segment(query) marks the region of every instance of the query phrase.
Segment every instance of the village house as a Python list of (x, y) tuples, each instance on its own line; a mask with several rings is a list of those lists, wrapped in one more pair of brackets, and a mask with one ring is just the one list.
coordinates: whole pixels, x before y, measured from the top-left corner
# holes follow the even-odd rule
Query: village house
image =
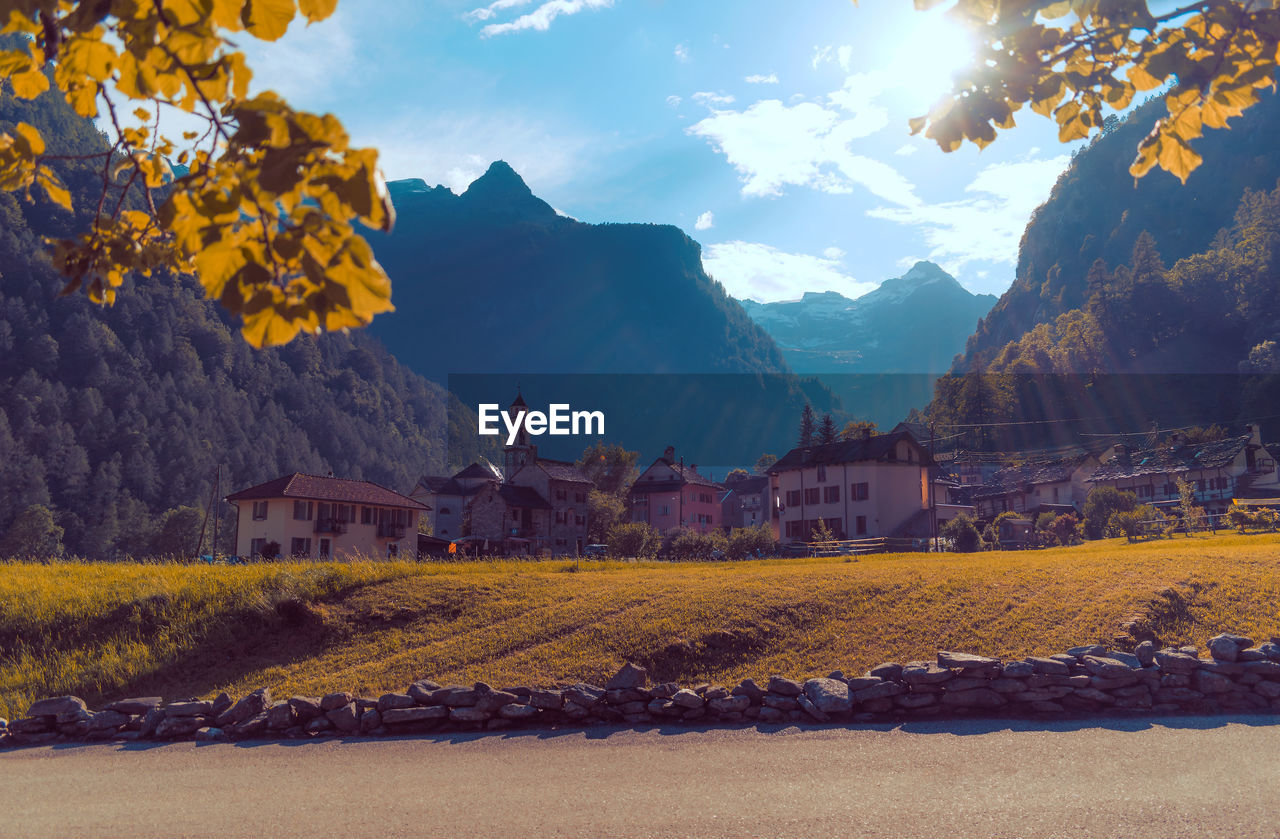
[(1139, 502), (1161, 507), (1172, 507), (1179, 503), (1177, 479), (1181, 478), (1194, 486), (1194, 502), (1210, 513), (1224, 513), (1236, 497), (1280, 494), (1280, 483), (1276, 459), (1262, 443), (1259, 426), (1246, 426), (1245, 435), (1199, 444), (1189, 444), (1177, 434), (1168, 445), (1131, 451), (1123, 443), (1114, 447), (1112, 456), (1103, 462), (1087, 480), (1094, 487), (1107, 486), (1136, 494)]
[(780, 541), (789, 543), (809, 541), (822, 521), (837, 540), (903, 536), (910, 527), (923, 523), (931, 508), (931, 456), (909, 431), (899, 430), (883, 435), (870, 435), (830, 444), (799, 447), (789, 452), (769, 468)]
[(752, 527), (771, 522), (771, 512), (769, 504), (769, 477), (761, 475), (744, 475), (740, 474), (728, 477), (724, 484), (725, 489), (722, 495), (722, 524), (725, 529)]
[[(574, 463), (541, 457), (523, 425), (512, 442), (504, 448), (502, 472), (489, 464), (473, 464), (451, 477), (423, 477), (412, 495), (436, 509), (433, 519), (433, 532), (437, 537), (465, 543), (466, 548), (483, 552), (522, 555), (580, 555), (587, 540), (587, 497), (594, 484)], [(519, 394), (506, 411), (513, 416), (528, 409), (524, 399)]]
[(1005, 466), (992, 474), (984, 484), (972, 488), (970, 495), (979, 517), (983, 519), (992, 519), (1004, 512), (1024, 513), (1034, 517), (1043, 512), (1064, 513), (1079, 513), (1092, 486), (1089, 481), (1100, 464), (1100, 456), (1086, 452), (1044, 461)]
[(419, 516), (429, 508), (420, 502), (370, 482), (294, 473), (238, 492), (225, 498), (237, 508), (236, 553), (244, 557), (263, 556), (269, 543), (279, 545), (279, 556), (318, 559), (351, 559), (363, 557), (415, 557)]
[(679, 527), (707, 534), (721, 527), (723, 513), (721, 502), (726, 488), (708, 477), (698, 473), (696, 464), (685, 465), (682, 458), (677, 460), (674, 447), (669, 447), (634, 482), (629, 493), (629, 506), (632, 522), (647, 522), (661, 533)]
[(475, 495), (490, 484), (502, 483), (502, 473), (486, 461), (483, 465), (475, 462), (452, 476), (423, 476), (409, 496), (431, 508), (427, 516), (432, 534), (440, 539), (452, 540), (463, 536), (462, 527), (467, 506)]

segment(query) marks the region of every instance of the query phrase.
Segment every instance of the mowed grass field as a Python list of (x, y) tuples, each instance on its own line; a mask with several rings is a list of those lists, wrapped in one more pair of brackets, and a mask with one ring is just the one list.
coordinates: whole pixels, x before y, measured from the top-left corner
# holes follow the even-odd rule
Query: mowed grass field
[(425, 677), (446, 683), (546, 686), (581, 681), (600, 683), (626, 660), (643, 663), (658, 680), (733, 682), (744, 677), (824, 675), (835, 668), (856, 674), (883, 661), (930, 658), (941, 648), (1007, 657), (1058, 652), (1079, 643), (1117, 641), (1134, 621), (1167, 642), (1203, 642), (1223, 629), (1264, 638), (1280, 632), (1280, 536), (1268, 534), (1163, 540), (1131, 545), (1115, 540), (1044, 551), (971, 554), (914, 554), (726, 563), (543, 562), (437, 563), (381, 562), (215, 566), (58, 563), (0, 565), (0, 716), (21, 717), (33, 698), (70, 692), (95, 703), (127, 695), (204, 696), (268, 686), (278, 696), (350, 690), (373, 696)]

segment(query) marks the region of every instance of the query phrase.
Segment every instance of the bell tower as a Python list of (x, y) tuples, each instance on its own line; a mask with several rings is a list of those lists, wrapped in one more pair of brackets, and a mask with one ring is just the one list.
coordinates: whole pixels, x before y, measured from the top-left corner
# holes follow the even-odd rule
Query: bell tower
[(517, 471), (527, 464), (537, 460), (537, 447), (530, 442), (530, 436), (522, 421), (517, 418), (529, 410), (518, 389), (517, 396), (508, 408), (506, 412), (513, 422), (520, 421), (520, 425), (516, 433), (514, 442), (504, 447), (504, 471), (506, 480), (510, 481)]

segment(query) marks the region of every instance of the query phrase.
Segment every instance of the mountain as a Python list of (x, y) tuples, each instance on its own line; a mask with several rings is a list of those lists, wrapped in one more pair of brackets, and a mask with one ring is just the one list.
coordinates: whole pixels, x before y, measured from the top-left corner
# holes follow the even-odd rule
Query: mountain
[[(68, 235), (82, 228), (97, 202), (100, 163), (72, 158), (105, 151), (105, 141), (91, 121), (79, 118), (59, 95), (45, 95), (32, 102), (17, 100), (0, 85), (0, 128), (10, 130), (19, 120), (36, 126), (49, 141), (49, 154), (67, 156), (51, 163), (71, 189), (78, 217), (60, 210), (38, 193), (32, 202), (13, 192), (0, 192), (0, 534), (29, 504), (51, 506), (71, 553), (97, 558), (146, 553), (164, 512), (182, 505), (207, 507), (220, 466), (219, 496), (294, 470), (367, 479), (406, 493), (421, 474), (449, 467), (445, 451), (447, 393), (397, 362), (376, 339), (362, 332), (300, 338), (282, 348), (258, 352), (247, 346), (223, 310), (207, 300), (191, 278), (130, 279), (111, 308), (93, 305), (83, 293), (59, 297), (64, 281), (52, 269), (42, 237)], [(224, 538), (231, 534), (229, 505), (222, 504)], [(458, 449), (458, 461), (467, 461), (468, 452)]]
[(650, 224), (585, 224), (559, 214), (535, 195), (511, 167), (499, 160), (459, 196), (443, 186), (431, 188), (419, 179), (388, 184), (398, 214), (394, 234), (370, 237), (379, 260), (393, 280), (395, 312), (377, 318), (371, 329), (399, 359), (437, 382), (457, 373), (789, 373), (780, 349), (702, 269), (700, 246), (676, 227)]
[(957, 370), (982, 369), (1010, 342), (1089, 301), (1088, 275), (1096, 259), (1112, 270), (1129, 260), (1138, 237), (1146, 230), (1167, 264), (1208, 249), (1220, 229), (1230, 227), (1246, 189), (1271, 189), (1280, 177), (1280, 146), (1272, 140), (1280, 126), (1280, 97), (1264, 91), (1259, 103), (1231, 122), (1231, 130), (1209, 130), (1194, 144), (1205, 160), (1185, 183), (1157, 168), (1136, 182), (1128, 172), (1138, 144), (1165, 110), (1161, 97), (1149, 100), (1122, 120), (1109, 118), (1105, 131), (1075, 155), (1044, 204), (1033, 213), (1022, 239), (1014, 281), (969, 341)]
[(939, 266), (925, 261), (917, 262), (903, 277), (886, 280), (876, 290), (853, 300), (833, 291), (805, 293), (800, 301), (761, 303), (747, 299), (741, 303), (749, 316), (775, 339), (791, 367), (801, 373), (945, 373), (979, 321), (997, 300), (993, 295), (973, 295)]

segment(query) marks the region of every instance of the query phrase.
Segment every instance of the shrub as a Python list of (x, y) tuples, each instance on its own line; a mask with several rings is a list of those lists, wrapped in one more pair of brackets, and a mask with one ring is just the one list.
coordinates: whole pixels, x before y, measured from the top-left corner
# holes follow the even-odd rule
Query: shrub
[(1125, 536), (1131, 542), (1143, 534), (1143, 530), (1148, 524), (1162, 531), (1166, 517), (1151, 505), (1144, 504), (1136, 507), (1131, 510), (1123, 510), (1113, 513), (1108, 523), (1108, 527), (1111, 532)]
[(620, 557), (652, 557), (657, 554), (662, 541), (656, 529), (644, 522), (616, 524), (608, 533), (609, 555)]
[(1078, 534), (1079, 522), (1074, 514), (1066, 513), (1055, 517), (1049, 527), (1059, 545), (1068, 546), (1074, 544), (1079, 541)]
[(1105, 486), (1096, 488), (1090, 492), (1086, 500), (1083, 512), (1086, 539), (1098, 539), (1106, 537), (1114, 513), (1132, 511), (1137, 505), (1137, 497), (1134, 493), (1121, 491), (1114, 488)]
[(765, 556), (772, 555), (776, 550), (771, 527), (765, 523), (752, 527), (735, 528), (728, 535), (724, 549), (727, 557), (733, 560), (740, 560), (756, 556)]
[(942, 536), (952, 543), (953, 550), (966, 553), (981, 550), (983, 546), (983, 540), (972, 518), (962, 512), (944, 525), (941, 531)]
[(63, 552), (62, 538), (65, 529), (55, 523), (51, 510), (43, 505), (31, 505), (18, 514), (0, 541), (0, 557), (28, 557), (40, 560), (46, 560), (60, 557)]
[(1234, 506), (1228, 512), (1227, 517), (1230, 524), (1235, 527), (1238, 533), (1244, 533), (1247, 528), (1255, 523), (1255, 519), (1252, 513), (1244, 507)]
[(670, 552), (674, 558), (685, 560), (704, 560), (713, 558), (713, 552), (722, 551), (725, 545), (725, 538), (722, 532), (718, 531), (703, 533), (689, 529), (684, 529), (671, 540)]

